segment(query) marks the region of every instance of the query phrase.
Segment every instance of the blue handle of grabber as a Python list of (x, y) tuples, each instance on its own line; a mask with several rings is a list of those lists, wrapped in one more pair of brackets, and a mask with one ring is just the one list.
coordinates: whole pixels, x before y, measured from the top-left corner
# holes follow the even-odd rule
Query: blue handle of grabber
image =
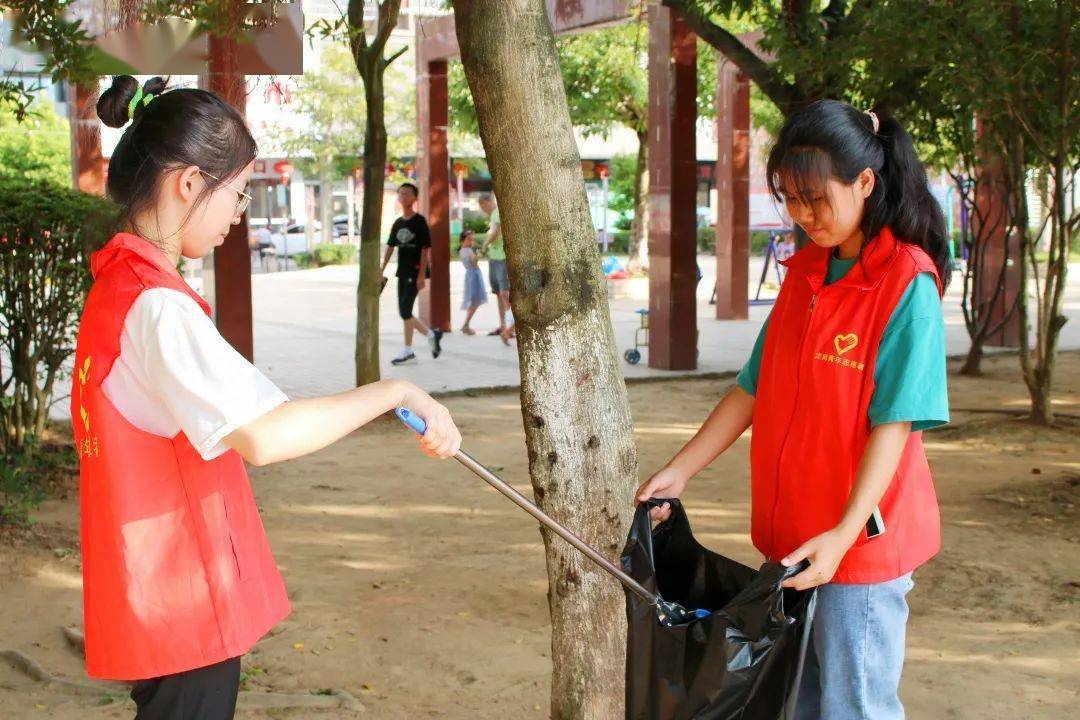
[(401, 422), (421, 436), (425, 434), (426, 430), (426, 423), (422, 418), (405, 408), (399, 407), (394, 412)]

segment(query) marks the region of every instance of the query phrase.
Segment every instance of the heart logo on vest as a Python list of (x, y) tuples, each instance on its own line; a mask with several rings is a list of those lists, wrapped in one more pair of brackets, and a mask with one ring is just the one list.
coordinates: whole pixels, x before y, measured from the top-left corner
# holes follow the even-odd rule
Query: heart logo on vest
[(853, 332), (845, 335), (837, 335), (834, 339), (834, 345), (838, 354), (842, 355), (856, 347), (858, 343), (858, 337)]

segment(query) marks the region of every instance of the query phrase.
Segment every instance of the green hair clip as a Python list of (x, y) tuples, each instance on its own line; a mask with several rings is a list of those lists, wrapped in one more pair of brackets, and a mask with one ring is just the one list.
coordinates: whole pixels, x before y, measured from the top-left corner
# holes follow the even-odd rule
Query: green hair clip
[(133, 119), (134, 112), (140, 100), (145, 107), (155, 96), (154, 94), (150, 93), (144, 96), (143, 92), (143, 88), (139, 86), (128, 106), (128, 115), (129, 119)]

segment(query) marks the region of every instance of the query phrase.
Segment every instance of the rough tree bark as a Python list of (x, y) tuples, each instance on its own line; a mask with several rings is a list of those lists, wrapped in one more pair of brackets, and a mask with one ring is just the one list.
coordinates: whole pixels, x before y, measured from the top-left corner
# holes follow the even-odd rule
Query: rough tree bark
[(384, 56), (387, 41), (398, 20), (400, 0), (384, 0), (376, 3), (377, 17), (374, 37), (369, 41), (366, 35), (364, 20), (364, 0), (350, 0), (348, 7), (348, 22), (350, 34), (350, 47), (356, 66), (364, 84), (366, 109), (363, 168), (363, 195), (359, 257), (360, 269), (357, 293), (357, 328), (354, 358), (356, 385), (363, 385), (380, 379), (379, 356), (379, 317), (381, 224), (387, 156), (387, 133), (385, 123), (384, 90), (384, 74), (387, 66), (403, 52), (403, 47), (388, 58)]
[[(542, 0), (454, 0), (459, 44), (506, 237), (512, 307), (517, 323), (521, 372), (521, 403), (534, 496), (542, 508), (614, 558), (622, 545), (631, 515), (637, 460), (625, 386), (618, 365), (603, 278), (552, 32)], [(550, 716), (559, 720), (623, 718), (625, 601), (620, 586), (560, 539), (542, 531), (548, 564), (553, 670)]]

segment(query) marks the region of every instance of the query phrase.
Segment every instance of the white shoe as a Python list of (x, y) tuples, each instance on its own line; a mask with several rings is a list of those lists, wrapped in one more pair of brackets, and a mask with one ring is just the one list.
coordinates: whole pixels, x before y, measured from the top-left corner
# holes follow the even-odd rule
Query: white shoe
[(416, 359), (415, 355), (411, 350), (403, 349), (395, 358), (391, 360), (392, 365), (400, 365)]

